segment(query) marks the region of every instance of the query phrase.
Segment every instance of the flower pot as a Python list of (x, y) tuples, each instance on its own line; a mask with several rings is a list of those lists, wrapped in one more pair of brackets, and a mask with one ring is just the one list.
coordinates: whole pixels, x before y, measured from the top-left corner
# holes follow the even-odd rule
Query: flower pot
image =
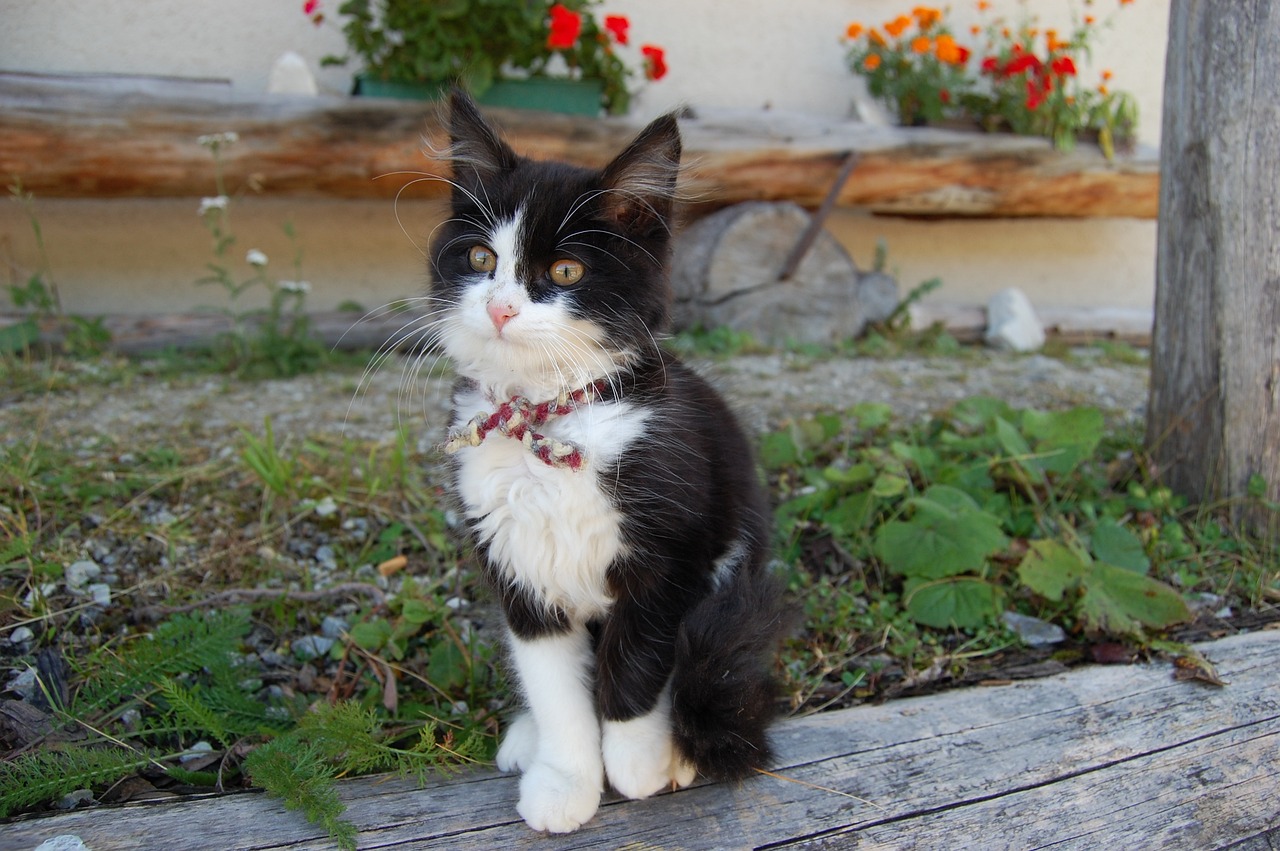
[[(492, 106), (530, 109), (567, 114), (596, 116), (600, 114), (603, 82), (597, 79), (567, 79), (534, 76), (524, 79), (497, 80), (476, 99), (480, 104)], [(445, 96), (451, 84), (445, 82), (422, 82), (388, 81), (364, 75), (357, 75), (353, 94), (370, 97), (429, 100), (438, 100)]]

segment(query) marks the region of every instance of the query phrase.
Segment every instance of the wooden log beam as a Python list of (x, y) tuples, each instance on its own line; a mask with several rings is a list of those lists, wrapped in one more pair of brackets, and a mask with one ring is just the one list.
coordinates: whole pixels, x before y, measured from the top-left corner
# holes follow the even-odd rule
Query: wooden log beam
[[(204, 134), (233, 130), (241, 140), (224, 152), (224, 171), (229, 189), (252, 186), (264, 193), (362, 198), (404, 196), (416, 199), (442, 195), (444, 166), (423, 154), (424, 140), (443, 142), (439, 108), (428, 103), (345, 97), (244, 96), (224, 82), (137, 77), (50, 76), (0, 73), (0, 172), (42, 197), (184, 197), (214, 195), (214, 161), (196, 139)], [(1149, 149), (1108, 162), (1091, 144), (1064, 155), (1041, 139), (925, 128), (886, 127), (790, 114), (750, 112), (682, 118), (692, 194), (709, 209), (746, 200), (791, 200), (811, 208), (822, 202), (850, 151), (859, 155), (857, 167), (836, 202), (888, 215), (971, 217), (1035, 216), (1155, 218), (1159, 188), (1158, 157)], [(490, 113), (516, 149), (530, 156), (559, 158), (590, 166), (602, 165), (638, 130), (634, 120), (585, 118), (497, 108)]]

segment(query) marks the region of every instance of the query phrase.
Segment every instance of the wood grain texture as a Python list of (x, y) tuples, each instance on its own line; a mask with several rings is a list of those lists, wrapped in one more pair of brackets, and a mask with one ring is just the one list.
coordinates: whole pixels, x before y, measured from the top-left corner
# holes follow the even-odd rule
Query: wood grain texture
[[(1280, 182), (1280, 8), (1268, 0), (1250, 0), (1231, 4), (1185, 3), (1172, 8), (1165, 84), (1162, 171), (1169, 176), (1162, 188), (1157, 250), (1156, 319), (1152, 353), (1153, 369), (1147, 438), (1166, 481), (1198, 502), (1243, 495), (1253, 473), (1267, 479), (1269, 499), (1280, 500), (1280, 203), (1276, 189)], [(1261, 511), (1252, 518), (1262, 529), (1275, 520)]]
[[(225, 153), (228, 186), (256, 185), (264, 193), (348, 197), (431, 197), (443, 194), (443, 165), (423, 155), (424, 139), (441, 145), (439, 108), (428, 103), (365, 98), (244, 97), (220, 82), (128, 77), (62, 77), (0, 73), (0, 173), (17, 176), (39, 197), (176, 197), (213, 195), (213, 159), (195, 140), (202, 134), (234, 130), (241, 139)], [(1109, 162), (1090, 144), (1063, 155), (1042, 139), (925, 128), (883, 127), (800, 115), (750, 112), (682, 119), (691, 194), (708, 209), (748, 200), (791, 200), (809, 208), (821, 204), (850, 150), (859, 154), (858, 166), (838, 197), (838, 204), (893, 215), (966, 216), (1156, 217), (1159, 179), (1155, 154), (1147, 149)], [(519, 152), (598, 167), (619, 151), (638, 129), (634, 121), (563, 116), (497, 108), (490, 113)]]
[[(516, 816), (517, 779), (483, 770), (436, 781), (423, 790), (400, 779), (362, 778), (341, 784), (362, 848), (541, 849), (665, 848), (669, 849), (814, 848), (1215, 848), (1264, 843), (1280, 829), (1280, 680), (1275, 673), (1280, 631), (1263, 631), (1199, 646), (1229, 685), (1222, 689), (1174, 680), (1168, 663), (1079, 669), (1050, 678), (958, 691), (788, 720), (777, 728), (778, 777), (760, 776), (737, 785), (702, 785), (641, 802), (610, 800), (583, 830), (565, 837), (544, 837), (530, 831)], [(57, 834), (77, 834), (95, 851), (138, 848), (231, 849), (331, 849), (319, 831), (269, 797), (248, 794), (87, 811), (0, 826), (0, 848), (29, 849)]]

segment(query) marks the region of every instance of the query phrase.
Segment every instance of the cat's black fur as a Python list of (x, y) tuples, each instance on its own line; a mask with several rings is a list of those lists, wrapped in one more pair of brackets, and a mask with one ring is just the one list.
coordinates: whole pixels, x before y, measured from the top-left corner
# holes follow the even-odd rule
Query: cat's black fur
[[(606, 611), (576, 610), (573, 601), (548, 602), (518, 568), (493, 556), (491, 542), (477, 532), (477, 549), (502, 603), (513, 640), (532, 642), (580, 628), (590, 631), (594, 653), (593, 687), (598, 714), (606, 722), (631, 720), (652, 712), (670, 682), (670, 725), (677, 750), (700, 772), (714, 778), (740, 778), (771, 760), (766, 728), (775, 714), (775, 692), (771, 671), (781, 628), (780, 585), (766, 567), (770, 517), (748, 439), (715, 390), (656, 342), (667, 321), (670, 296), (667, 270), (680, 142), (676, 120), (669, 116), (651, 123), (615, 161), (600, 171), (518, 157), (497, 135), (466, 96), (455, 92), (449, 107), (453, 165), (452, 217), (436, 234), (431, 255), (434, 315), (450, 317), (467, 301), (469, 288), (491, 286), (468, 265), (467, 248), (490, 239), (493, 224), (521, 215), (519, 266), (512, 272), (532, 305), (558, 305), (570, 317), (602, 330), (599, 361), (588, 358), (579, 374), (567, 363), (541, 366), (504, 351), (487, 360), (487, 344), (455, 343), (460, 378), (458, 397), (488, 391), (496, 401), (523, 392), (543, 373), (607, 379), (608, 386), (594, 405), (619, 405), (645, 418), (642, 431), (618, 450), (606, 468), (563, 472), (563, 476), (592, 476), (619, 516), (620, 554), (600, 571), (610, 604)], [(549, 265), (566, 256), (583, 263), (588, 277), (572, 288), (557, 287), (546, 276)], [(439, 333), (447, 352), (455, 330), (451, 325)], [(485, 519), (474, 506), (468, 516), (474, 529)], [(475, 411), (457, 410), (455, 427)], [(460, 464), (456, 474), (460, 491), (467, 490)], [(498, 326), (492, 346), (507, 345)], [(571, 525), (579, 519), (565, 514), (557, 521)], [(543, 469), (533, 474), (559, 482)]]

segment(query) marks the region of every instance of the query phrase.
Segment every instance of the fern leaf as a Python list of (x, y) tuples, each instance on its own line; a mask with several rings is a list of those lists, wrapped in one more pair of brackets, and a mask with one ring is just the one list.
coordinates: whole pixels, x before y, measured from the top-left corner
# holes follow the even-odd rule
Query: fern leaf
[(245, 766), (254, 783), (263, 787), (269, 793), (281, 798), (289, 809), (301, 810), (308, 820), (324, 829), (341, 849), (355, 849), (357, 830), (352, 823), (342, 818), (346, 808), (338, 796), (335, 783), (336, 769), (314, 742), (303, 742), (298, 735), (287, 735), (253, 750), (246, 759)]
[(223, 748), (229, 747), (237, 737), (230, 733), (217, 713), (201, 699), (194, 689), (185, 686), (169, 678), (163, 678), (159, 684), (160, 692), (169, 704), (170, 709), (178, 718), (181, 723), (216, 739)]
[(82, 718), (97, 712), (132, 700), (155, 689), (167, 677), (226, 664), (250, 628), (248, 613), (243, 611), (209, 613), (205, 615), (177, 615), (161, 624), (152, 633), (151, 640), (132, 641), (115, 656), (95, 656), (92, 661), (93, 672), (75, 698), (71, 714)]
[(25, 753), (9, 761), (0, 762), (0, 817), (58, 799), (76, 790), (115, 782), (154, 762), (154, 755), (146, 752), (116, 748), (67, 747), (62, 749)]

